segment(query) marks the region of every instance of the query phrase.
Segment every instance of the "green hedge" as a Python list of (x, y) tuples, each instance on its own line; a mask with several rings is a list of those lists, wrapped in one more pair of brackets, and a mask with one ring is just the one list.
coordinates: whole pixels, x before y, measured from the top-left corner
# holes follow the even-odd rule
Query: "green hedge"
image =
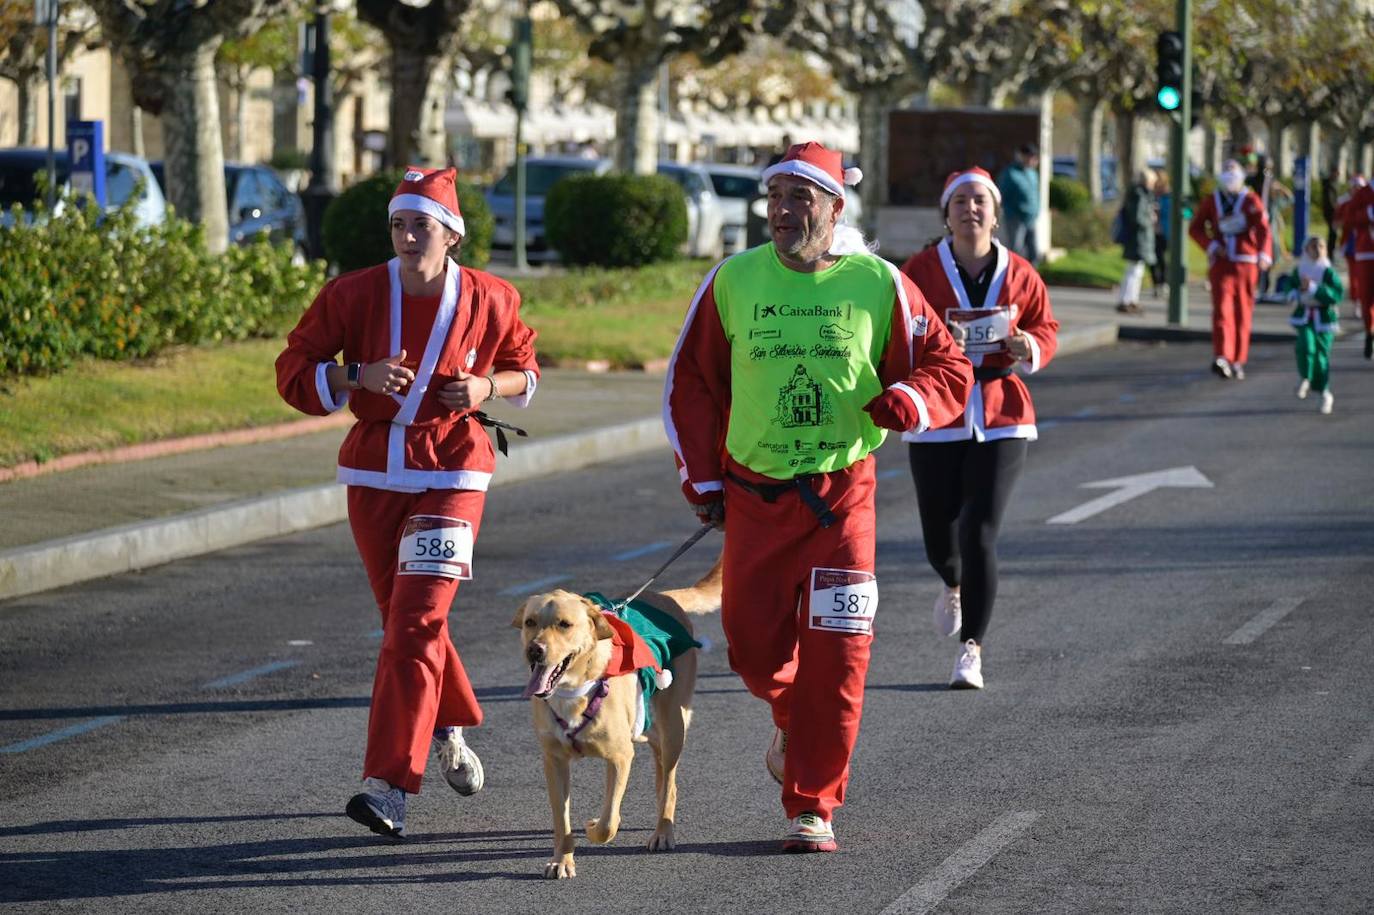
[[(342, 272), (373, 266), (391, 259), (394, 255), (386, 208), (406, 172), (402, 168), (378, 173), (354, 184), (333, 200), (326, 209), (322, 224), (323, 242), (327, 259)], [(474, 185), (459, 182), (456, 189), (466, 234), (461, 245), (458, 260), (464, 266), (482, 268), (489, 262), (494, 221), (482, 191)]]
[(570, 175), (556, 183), (545, 198), (544, 223), (548, 242), (568, 264), (616, 267), (635, 266), (674, 259), (687, 239), (687, 215), (685, 198), (679, 185), (670, 178), (661, 175), (587, 174)]
[(1116, 246), (1111, 237), (1111, 225), (1118, 208), (1116, 202), (1099, 206), (1089, 206), (1074, 212), (1052, 212), (1052, 239), (1054, 246), (1069, 249), (1096, 249)]
[(1091, 207), (1092, 203), (1090, 190), (1084, 184), (1076, 180), (1062, 176), (1054, 176), (1049, 185), (1049, 205), (1051, 209), (1059, 212), (1072, 214), (1081, 212)]
[(154, 228), (140, 228), (130, 208), (101, 215), (67, 197), (53, 217), (40, 207), (27, 225), (24, 212), (15, 206), (13, 225), (0, 229), (0, 367), (0, 377), (58, 372), (82, 354), (105, 359), (133, 359), (152, 355), (167, 346), (278, 335), (294, 323), (324, 281), (323, 264), (294, 266), (290, 246), (275, 247), (264, 239), (215, 257), (207, 251), (201, 227), (173, 218)]

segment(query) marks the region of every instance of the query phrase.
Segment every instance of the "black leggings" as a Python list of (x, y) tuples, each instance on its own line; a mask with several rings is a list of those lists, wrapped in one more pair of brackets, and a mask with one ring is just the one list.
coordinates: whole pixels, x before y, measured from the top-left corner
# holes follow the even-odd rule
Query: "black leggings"
[(996, 539), (1010, 494), (1025, 462), (1028, 440), (1019, 438), (979, 442), (971, 441), (910, 444), (909, 456), (928, 561), (948, 587), (960, 587), (962, 610), (961, 642), (970, 638), (981, 644), (988, 625), (997, 590)]

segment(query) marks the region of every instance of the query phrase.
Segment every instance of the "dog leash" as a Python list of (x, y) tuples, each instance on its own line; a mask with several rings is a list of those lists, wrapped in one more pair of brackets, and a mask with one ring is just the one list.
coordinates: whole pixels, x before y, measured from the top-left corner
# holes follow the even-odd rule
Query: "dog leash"
[(703, 524), (700, 529), (688, 538), (658, 569), (648, 580), (630, 595), (617, 603), (611, 611), (617, 614), (642, 593), (674, 562), (714, 528), (714, 525)]

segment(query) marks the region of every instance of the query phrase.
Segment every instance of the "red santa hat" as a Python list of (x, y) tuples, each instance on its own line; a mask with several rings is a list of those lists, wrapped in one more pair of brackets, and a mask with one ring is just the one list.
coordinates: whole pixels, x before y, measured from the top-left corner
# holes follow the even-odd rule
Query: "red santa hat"
[(461, 235), (465, 235), (465, 225), (460, 211), (456, 190), (456, 172), (455, 168), (427, 169), (412, 166), (407, 169), (388, 206), (388, 216), (394, 215), (399, 210), (414, 210), (430, 216)]
[(844, 185), (857, 185), (863, 178), (861, 170), (854, 167), (844, 169), (841, 152), (828, 149), (817, 141), (791, 145), (781, 161), (764, 170), (762, 177), (765, 184), (775, 175), (790, 175), (808, 180), (836, 196), (844, 196)]
[(990, 173), (980, 167), (974, 167), (966, 170), (953, 172), (947, 178), (940, 199), (940, 209), (944, 210), (950, 198), (958, 187), (971, 183), (984, 185), (989, 191), (995, 202), (1000, 206), (1001, 202), (1000, 191)]

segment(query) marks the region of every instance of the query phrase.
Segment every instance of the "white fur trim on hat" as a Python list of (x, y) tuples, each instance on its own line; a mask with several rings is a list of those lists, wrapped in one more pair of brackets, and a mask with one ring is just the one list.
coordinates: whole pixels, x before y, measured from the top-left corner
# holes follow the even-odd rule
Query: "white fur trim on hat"
[(1001, 194), (994, 180), (984, 175), (973, 172), (965, 172), (954, 179), (944, 190), (940, 198), (940, 209), (944, 209), (955, 190), (962, 185), (970, 183), (978, 183), (988, 188), (995, 202), (1000, 205), (1001, 201)]
[(801, 159), (782, 160), (763, 171), (763, 180), (766, 184), (773, 177), (779, 175), (791, 175), (811, 181), (833, 195), (842, 197), (844, 193), (843, 187), (827, 170)]
[(430, 216), (449, 228), (461, 235), (465, 235), (465, 226), (462, 218), (431, 198), (420, 194), (399, 194), (391, 198), (388, 208), (389, 217), (399, 210), (414, 210)]

